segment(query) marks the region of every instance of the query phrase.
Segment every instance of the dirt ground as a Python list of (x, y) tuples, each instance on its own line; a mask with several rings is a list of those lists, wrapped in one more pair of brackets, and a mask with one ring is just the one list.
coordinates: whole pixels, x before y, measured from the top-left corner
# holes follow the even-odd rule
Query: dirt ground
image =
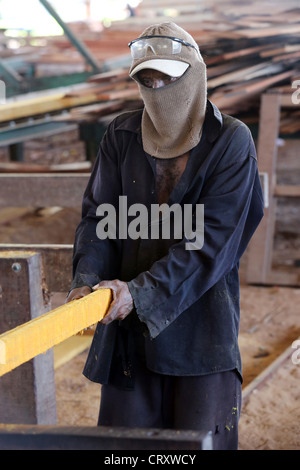
[(293, 450), (300, 449), (300, 433), (299, 422), (300, 416), (299, 397), (300, 364), (293, 364), (292, 355), (295, 349), (291, 348), (293, 341), (300, 337), (299, 307), (300, 293), (299, 289), (276, 287), (270, 288), (242, 286), (241, 291), (241, 316), (240, 345), (243, 363), (244, 379), (244, 386), (248, 385), (256, 377), (284, 351), (290, 347), (291, 355), (275, 372), (262, 388), (253, 392), (243, 407), (240, 422), (240, 450)]

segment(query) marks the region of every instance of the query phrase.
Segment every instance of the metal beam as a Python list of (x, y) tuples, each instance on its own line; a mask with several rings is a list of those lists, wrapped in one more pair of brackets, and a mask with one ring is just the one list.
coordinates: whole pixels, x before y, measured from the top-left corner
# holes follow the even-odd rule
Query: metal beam
[(81, 54), (94, 71), (95, 72), (100, 72), (101, 68), (97, 60), (93, 55), (80, 40), (58, 14), (56, 11), (48, 1), (49, 0), (40, 0), (40, 2), (63, 29), (65, 34), (76, 48)]
[(6, 60), (0, 60), (0, 75), (6, 80), (10, 82), (13, 86), (17, 86), (20, 87), (22, 83), (22, 77), (11, 67), (4, 61)]
[[(156, 462), (153, 452), (147, 456), (147, 451), (153, 450), (181, 452), (179, 451), (186, 451), (209, 450), (213, 450), (213, 443), (212, 436), (210, 432), (176, 430), (120, 428), (100, 426), (98, 427), (83, 427), (43, 426), (32, 426), (0, 425), (0, 450), (95, 450), (114, 451), (121, 450), (125, 451), (134, 450), (144, 451), (139, 460), (147, 465), (147, 459), (151, 459), (150, 464), (155, 464)], [(114, 456), (110, 453), (107, 457), (111, 458)], [(115, 464), (111, 460), (110, 464)], [(128, 464), (128, 456), (126, 462)]]
[(48, 118), (34, 120), (30, 119), (26, 122), (18, 123), (14, 123), (14, 125), (6, 126), (1, 128), (0, 139), (0, 146), (6, 146), (24, 142), (28, 140), (31, 140), (36, 138), (50, 136), (62, 132), (66, 132), (72, 130), (76, 130), (78, 126), (76, 124), (63, 121), (57, 121), (47, 117)]

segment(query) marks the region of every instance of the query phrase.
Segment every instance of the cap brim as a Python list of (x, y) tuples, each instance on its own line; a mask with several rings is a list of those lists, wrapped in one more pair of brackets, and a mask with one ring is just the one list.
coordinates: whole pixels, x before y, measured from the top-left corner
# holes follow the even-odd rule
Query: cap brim
[(190, 65), (182, 61), (174, 60), (153, 59), (149, 60), (143, 62), (139, 64), (131, 71), (130, 75), (131, 77), (140, 71), (144, 69), (153, 69), (161, 72), (172, 77), (179, 77), (185, 73), (189, 66)]

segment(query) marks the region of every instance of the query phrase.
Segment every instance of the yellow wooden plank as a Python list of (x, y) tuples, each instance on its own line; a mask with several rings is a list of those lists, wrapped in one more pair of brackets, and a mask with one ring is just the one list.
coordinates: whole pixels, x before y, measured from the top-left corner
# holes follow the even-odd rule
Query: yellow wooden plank
[(46, 95), (33, 98), (28, 98), (0, 105), (0, 122), (8, 121), (50, 112), (74, 107), (91, 103), (97, 101), (97, 95), (92, 92), (83, 96), (66, 97), (65, 93), (51, 94), (44, 94)]
[(0, 376), (6, 373), (49, 349), (101, 320), (105, 315), (109, 307), (111, 300), (111, 293), (110, 289), (100, 289), (80, 299), (70, 302), (36, 318), (7, 332), (0, 335)]
[(54, 370), (60, 367), (74, 358), (78, 355), (85, 351), (90, 347), (92, 340), (92, 335), (78, 334), (80, 335), (75, 335), (60, 343), (54, 346), (53, 350), (54, 362)]

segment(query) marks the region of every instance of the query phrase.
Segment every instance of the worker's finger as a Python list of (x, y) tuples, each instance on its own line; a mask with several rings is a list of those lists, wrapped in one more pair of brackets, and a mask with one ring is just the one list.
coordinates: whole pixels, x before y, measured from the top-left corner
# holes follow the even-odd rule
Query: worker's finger
[(117, 295), (111, 304), (109, 309), (107, 313), (100, 323), (102, 323), (106, 325), (116, 320), (122, 320), (126, 318), (132, 310), (133, 306), (132, 303), (127, 300), (121, 299), (120, 299)]
[(93, 287), (92, 289), (94, 290), (98, 290), (102, 288), (111, 288), (111, 286), (113, 282), (114, 281), (102, 281), (100, 282), (94, 286)]
[[(109, 308), (106, 314), (102, 320), (101, 319), (101, 323), (105, 324), (109, 324), (110, 322), (114, 321), (115, 318), (118, 310), (117, 301), (117, 296), (114, 288), (110, 285), (110, 287), (112, 294), (112, 300), (110, 304)], [(98, 289), (105, 288), (107, 287), (100, 286)]]
[(91, 293), (91, 288), (87, 286), (81, 286), (83, 287), (75, 288), (68, 294), (65, 304), (71, 301), (80, 299), (85, 296)]
[(112, 295), (112, 300), (109, 308), (105, 316), (101, 321), (102, 324), (106, 325), (116, 320), (122, 320), (132, 311), (133, 307), (133, 301), (127, 285), (125, 282), (124, 282), (117, 279), (111, 280), (102, 281), (97, 284), (93, 286), (93, 290), (97, 290), (102, 288), (107, 288), (111, 289)]

